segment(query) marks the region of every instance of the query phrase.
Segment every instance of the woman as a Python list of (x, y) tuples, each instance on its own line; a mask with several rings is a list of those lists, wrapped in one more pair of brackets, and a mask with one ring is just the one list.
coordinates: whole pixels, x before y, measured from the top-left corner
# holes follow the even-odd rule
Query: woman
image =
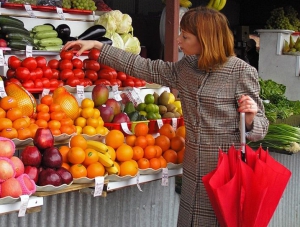
[(185, 227), (191, 226), (200, 227), (208, 227), (217, 226), (218, 224), (201, 179), (206, 174), (213, 170), (217, 164), (219, 146), (224, 150), (228, 149), (232, 143), (240, 144), (239, 121), (239, 112), (245, 112), (245, 121), (247, 132), (247, 139), (255, 141), (260, 140), (264, 137), (268, 129), (268, 121), (265, 116), (262, 101), (259, 96), (260, 89), (258, 79), (258, 74), (255, 68), (235, 56), (233, 35), (229, 28), (226, 17), (218, 11), (204, 7), (197, 7), (185, 13), (180, 23), (181, 33), (177, 39), (179, 46), (185, 55), (179, 62), (165, 62), (161, 60), (150, 60), (95, 41), (76, 41), (67, 43), (63, 49), (78, 49), (78, 56), (84, 51), (93, 48), (97, 48), (101, 50), (99, 61), (116, 69), (147, 81), (178, 89), (180, 95), (183, 111), (183, 115), (186, 128), (186, 148), (183, 166), (183, 176), (180, 207), (178, 221), (178, 226)]

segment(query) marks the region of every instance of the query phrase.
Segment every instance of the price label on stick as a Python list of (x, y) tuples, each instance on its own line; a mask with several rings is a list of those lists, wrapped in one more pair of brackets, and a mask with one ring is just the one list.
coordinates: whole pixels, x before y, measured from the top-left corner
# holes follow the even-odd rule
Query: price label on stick
[(0, 66), (4, 66), (5, 65), (5, 61), (3, 53), (3, 51), (4, 50), (0, 49)]
[(79, 85), (76, 86), (77, 92), (77, 96), (79, 100), (83, 100), (85, 98), (84, 91), (84, 86), (80, 85)]
[(26, 57), (32, 57), (32, 53), (33, 47), (28, 45), (26, 45)]
[(58, 15), (61, 20), (65, 20), (65, 15), (64, 17), (63, 9), (59, 7), (56, 7), (56, 10)]
[(21, 203), (18, 215), (18, 217), (23, 217), (25, 216), (29, 201), (29, 195), (22, 195), (20, 196), (21, 200)]
[(161, 185), (164, 186), (168, 186), (168, 168), (162, 168), (162, 181)]
[(95, 186), (94, 197), (99, 196), (101, 196), (103, 191), (104, 185), (104, 177), (96, 177), (95, 180)]
[(142, 192), (143, 191), (140, 186), (139, 181), (140, 174), (138, 173), (137, 172), (136, 179), (137, 186), (140, 192), (141, 191)]
[(33, 11), (31, 5), (27, 4), (24, 5), (26, 11), (29, 15), (30, 17), (35, 18), (36, 18), (36, 16)]

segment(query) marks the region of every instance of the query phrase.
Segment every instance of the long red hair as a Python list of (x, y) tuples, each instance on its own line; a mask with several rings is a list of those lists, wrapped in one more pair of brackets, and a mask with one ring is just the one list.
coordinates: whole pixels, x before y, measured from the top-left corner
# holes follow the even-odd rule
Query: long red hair
[(183, 16), (181, 20), (180, 25), (181, 29), (194, 35), (198, 38), (200, 45), (201, 52), (199, 56), (198, 65), (199, 69), (207, 71), (215, 70), (221, 66), (227, 61), (229, 56), (235, 56), (234, 47), (234, 38), (231, 30), (230, 30), (226, 16), (218, 11), (205, 7), (200, 6), (200, 7), (193, 8), (186, 12)]

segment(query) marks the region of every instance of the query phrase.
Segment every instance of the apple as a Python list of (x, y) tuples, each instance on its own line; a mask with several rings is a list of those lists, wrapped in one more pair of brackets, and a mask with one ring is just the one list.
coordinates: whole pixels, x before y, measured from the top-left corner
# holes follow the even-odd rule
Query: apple
[(57, 168), (61, 167), (61, 166), (63, 162), (62, 160), (62, 156), (57, 147), (52, 146), (52, 147), (45, 149), (42, 158), (42, 166), (47, 168)]
[(121, 106), (120, 102), (119, 102), (112, 98), (109, 98), (105, 103), (106, 106), (110, 106), (113, 110), (115, 116), (116, 115), (120, 113), (121, 113)]
[(122, 112), (118, 114), (114, 116), (114, 117), (112, 122), (115, 123), (121, 123), (125, 122), (129, 123), (130, 121), (130, 119), (126, 113), (125, 113)]
[(57, 169), (56, 172), (62, 179), (62, 183), (65, 184), (69, 184), (73, 181), (73, 177), (71, 173), (66, 169), (63, 167), (61, 167)]
[(98, 107), (98, 108), (100, 111), (100, 115), (102, 119), (105, 123), (108, 123), (112, 122), (112, 121), (114, 117), (113, 109), (109, 106), (107, 106), (104, 104)]
[(24, 173), (28, 175), (30, 179), (32, 179), (36, 184), (38, 181), (38, 177), (40, 172), (39, 168), (38, 168), (34, 166), (25, 166), (24, 171)]
[(0, 148), (1, 146), (0, 153), (0, 157), (3, 157), (10, 158), (14, 155), (15, 151), (15, 145), (11, 140), (6, 138), (2, 138), (0, 141)]
[(39, 149), (41, 153), (43, 153), (45, 149), (52, 147), (53, 147), (54, 143), (54, 138), (52, 133), (50, 129), (48, 128), (38, 128), (36, 131), (35, 135), (33, 139), (33, 142), (35, 146)]
[(6, 40), (2, 39), (0, 39), (0, 47), (7, 47), (7, 43)]
[(96, 84), (92, 91), (92, 99), (94, 102), (95, 107), (101, 106), (103, 104), (108, 100), (109, 94), (109, 90), (106, 85), (100, 84)]
[(60, 186), (62, 184), (62, 180), (60, 176), (56, 173), (54, 169), (48, 168), (46, 168), (41, 171), (38, 178), (38, 185), (40, 186), (51, 185), (56, 186)]
[(21, 159), (24, 164), (24, 166), (33, 166), (37, 167), (40, 166), (42, 158), (42, 155), (39, 149), (35, 146), (29, 146), (31, 145), (27, 146), (26, 146), (24, 150), (22, 151), (21, 155)]

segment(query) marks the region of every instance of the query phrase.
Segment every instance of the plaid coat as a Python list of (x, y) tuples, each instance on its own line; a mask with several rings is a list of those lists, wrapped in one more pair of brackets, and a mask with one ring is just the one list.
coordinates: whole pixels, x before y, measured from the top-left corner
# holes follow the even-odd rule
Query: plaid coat
[(246, 94), (251, 96), (257, 104), (259, 110), (254, 119), (253, 129), (247, 133), (247, 139), (255, 141), (263, 138), (267, 132), (268, 128), (268, 121), (264, 114), (264, 109), (262, 101), (259, 97), (260, 88), (256, 69), (237, 57), (230, 57), (225, 65), (220, 69), (212, 73), (206, 73), (198, 69), (197, 64), (198, 60), (196, 56), (187, 56), (179, 61), (174, 63), (157, 60), (153, 61), (143, 58), (138, 55), (134, 55), (106, 45), (104, 45), (99, 58), (99, 61), (127, 74), (155, 83), (169, 87), (175, 88), (179, 91), (183, 112), (184, 122), (186, 126), (186, 148), (183, 166), (183, 177), (180, 206), (178, 220), (178, 226), (182, 227), (197, 226), (206, 227), (218, 226), (217, 221), (211, 206), (203, 184), (201, 178), (215, 168), (217, 164), (218, 154), (218, 148), (221, 147), (225, 152), (233, 143), (240, 144), (238, 103), (237, 101), (242, 94)]

